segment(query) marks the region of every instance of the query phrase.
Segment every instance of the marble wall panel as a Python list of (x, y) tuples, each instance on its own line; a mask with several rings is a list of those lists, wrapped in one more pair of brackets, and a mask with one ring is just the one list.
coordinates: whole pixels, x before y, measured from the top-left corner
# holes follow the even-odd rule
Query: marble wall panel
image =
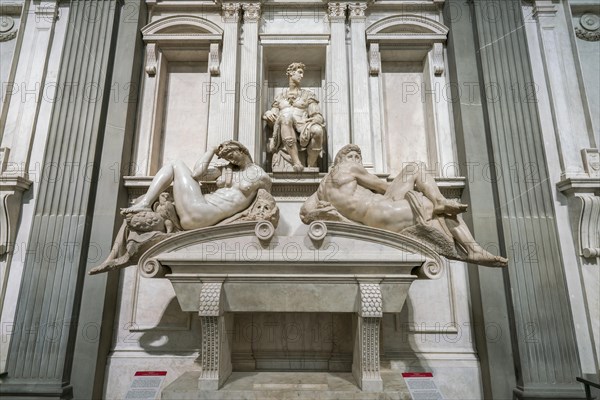
[(427, 125), (426, 120), (425, 105), (422, 99), (423, 75), (423, 65), (419, 62), (382, 62), (382, 74), (384, 106), (384, 135), (387, 149), (388, 171), (393, 177), (402, 170), (403, 164), (418, 161), (428, 161)]
[(174, 160), (182, 160), (192, 169), (200, 154), (206, 150), (207, 142), (208, 116), (208, 107), (209, 103), (206, 89), (210, 79), (207, 62), (168, 62), (167, 82), (165, 92), (163, 128), (161, 151), (161, 165)]

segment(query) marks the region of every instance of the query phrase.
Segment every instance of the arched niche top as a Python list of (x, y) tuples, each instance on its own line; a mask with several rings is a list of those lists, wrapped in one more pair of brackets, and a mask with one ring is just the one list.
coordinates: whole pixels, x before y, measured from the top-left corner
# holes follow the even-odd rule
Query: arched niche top
[(203, 18), (194, 16), (177, 15), (164, 18), (153, 22), (145, 26), (142, 30), (143, 38), (145, 42), (178, 41), (187, 42), (192, 41), (196, 42), (201, 41), (205, 41), (213, 43), (221, 42), (223, 35), (223, 31), (219, 26), (212, 22)]
[(145, 69), (149, 77), (157, 76), (159, 53), (164, 49), (173, 48), (187, 49), (188, 59), (194, 59), (194, 47), (207, 48), (208, 52), (209, 71), (213, 77), (220, 74), (220, 53), (219, 49), (223, 39), (223, 30), (213, 22), (200, 17), (185, 15), (174, 15), (155, 21), (147, 25), (141, 30), (146, 47), (146, 65)]
[(428, 43), (445, 42), (449, 29), (444, 25), (434, 20), (419, 15), (411, 14), (402, 14), (388, 17), (374, 23), (366, 29), (367, 41), (371, 42), (390, 43), (394, 42), (417, 43)]

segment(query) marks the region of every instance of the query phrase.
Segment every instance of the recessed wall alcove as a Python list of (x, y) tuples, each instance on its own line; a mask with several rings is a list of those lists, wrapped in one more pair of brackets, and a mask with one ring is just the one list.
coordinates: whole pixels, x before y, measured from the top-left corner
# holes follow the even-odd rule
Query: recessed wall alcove
[[(319, 102), (319, 106), (326, 123), (331, 113), (329, 106), (337, 94), (336, 84), (327, 80), (327, 51), (328, 35), (322, 35), (310, 38), (311, 43), (304, 43), (300, 41), (292, 44), (293, 39), (280, 36), (263, 35), (261, 39), (262, 57), (262, 80), (260, 110), (261, 115), (270, 108), (276, 96), (288, 87), (288, 77), (286, 73), (287, 67), (293, 62), (303, 62), (306, 66), (301, 87), (314, 93)], [(271, 169), (270, 155), (266, 153), (266, 142), (272, 133), (265, 122), (261, 120), (259, 129), (260, 147), (263, 151), (262, 155), (267, 172)], [(320, 171), (326, 171), (328, 163), (327, 150), (327, 143), (325, 143), (325, 157), (321, 158)], [(306, 152), (301, 152), (300, 156), (303, 160)], [(328, 135), (334, 134), (327, 131)]]
[(387, 161), (386, 172), (394, 176), (401, 171), (405, 163), (418, 162), (426, 162), (431, 169), (441, 173), (448, 161), (454, 160), (448, 99), (442, 97), (446, 84), (445, 75), (444, 45), (449, 29), (437, 21), (420, 15), (405, 14), (387, 17), (376, 22), (366, 29), (367, 44), (369, 48), (369, 56), (371, 79), (371, 90), (377, 93), (380, 104), (381, 116), (380, 121), (384, 145), (384, 155)]
[(143, 40), (146, 44), (146, 52), (142, 96), (144, 106), (140, 115), (137, 151), (147, 155), (146, 162), (136, 167), (138, 173), (146, 171), (152, 175), (166, 162), (180, 158), (189, 165), (193, 165), (200, 153), (207, 148), (210, 94), (216, 90), (210, 78), (219, 74), (220, 60), (220, 48), (224, 31), (216, 24), (203, 18), (189, 15), (175, 15), (154, 21), (142, 29)]

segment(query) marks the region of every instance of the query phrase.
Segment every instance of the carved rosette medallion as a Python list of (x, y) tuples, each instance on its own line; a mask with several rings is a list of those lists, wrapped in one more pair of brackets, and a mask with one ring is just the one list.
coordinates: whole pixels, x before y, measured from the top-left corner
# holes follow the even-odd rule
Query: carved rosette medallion
[(341, 3), (328, 3), (328, 16), (330, 21), (333, 22), (344, 22), (346, 17), (345, 10), (346, 12), (347, 4)]
[(600, 16), (590, 13), (588, 13), (581, 16), (580, 21), (580, 27), (575, 27), (576, 36), (580, 39), (588, 41), (600, 41)]
[(222, 6), (223, 14), (223, 18), (224, 22), (237, 23), (239, 20), (240, 3), (224, 3)]
[(244, 13), (243, 14), (244, 22), (249, 23), (255, 23), (259, 21), (261, 14), (261, 7), (260, 3), (247, 3), (242, 5)]
[(349, 14), (349, 18), (352, 19), (365, 19), (365, 11), (367, 7), (366, 3), (350, 3), (349, 5), (348, 3)]
[(8, 41), (15, 38), (18, 30), (12, 30), (15, 24), (13, 19), (9, 16), (0, 16), (0, 42)]

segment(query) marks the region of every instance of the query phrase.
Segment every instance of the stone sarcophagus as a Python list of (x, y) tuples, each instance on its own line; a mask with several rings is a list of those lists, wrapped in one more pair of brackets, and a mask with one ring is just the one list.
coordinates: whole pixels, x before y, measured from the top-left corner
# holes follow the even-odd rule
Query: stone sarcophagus
[(441, 276), (447, 262), (434, 251), (413, 238), (379, 229), (347, 223), (315, 221), (292, 236), (277, 237), (272, 223), (262, 221), (203, 228), (179, 233), (153, 246), (140, 257), (138, 267), (142, 275), (149, 278), (166, 277), (172, 284), (182, 310), (199, 314), (202, 323), (201, 370), (198, 382), (198, 391), (216, 391), (223, 385), (232, 372), (230, 339), (227, 334), (233, 323), (233, 313), (271, 312), (326, 313), (352, 313), (356, 315), (352, 372), (357, 385), (365, 392), (382, 392), (384, 387), (380, 372), (380, 330), (383, 314), (401, 312), (411, 283), (417, 279), (435, 279)]

